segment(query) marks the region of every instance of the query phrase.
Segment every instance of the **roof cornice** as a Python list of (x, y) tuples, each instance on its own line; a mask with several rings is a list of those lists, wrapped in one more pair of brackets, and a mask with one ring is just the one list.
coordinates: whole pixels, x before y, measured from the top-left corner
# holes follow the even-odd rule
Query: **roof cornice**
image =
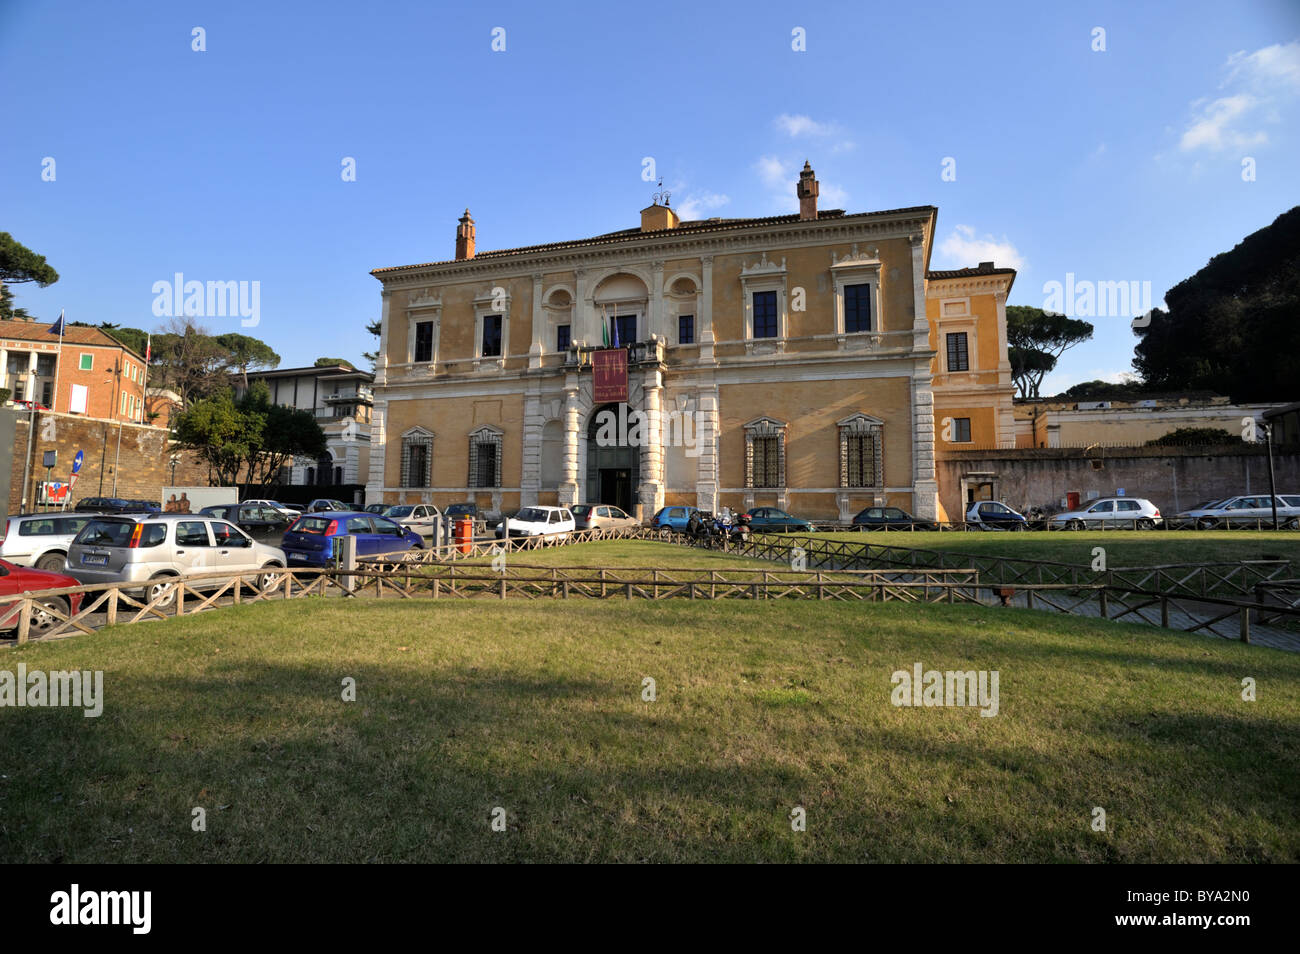
[(372, 270), (371, 274), (389, 289), (459, 278), (468, 280), (506, 273), (536, 273), (542, 271), (567, 271), (635, 258), (664, 259), (754, 251), (777, 245), (793, 247), (876, 238), (906, 237), (918, 233), (930, 235), (929, 227), (937, 211), (932, 205), (903, 210), (843, 216), (820, 221), (800, 220), (761, 226), (736, 226), (688, 231), (666, 230), (645, 233), (644, 237), (586, 241), (498, 257), (450, 261)]

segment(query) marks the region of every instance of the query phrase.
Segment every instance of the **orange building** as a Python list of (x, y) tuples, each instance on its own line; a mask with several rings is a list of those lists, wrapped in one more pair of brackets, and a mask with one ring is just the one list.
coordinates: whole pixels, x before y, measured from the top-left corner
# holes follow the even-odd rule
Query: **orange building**
[(9, 402), (33, 402), (56, 411), (105, 420), (136, 422), (142, 421), (146, 374), (144, 358), (98, 328), (67, 325), (61, 341), (46, 322), (0, 321), (0, 389), (9, 390)]

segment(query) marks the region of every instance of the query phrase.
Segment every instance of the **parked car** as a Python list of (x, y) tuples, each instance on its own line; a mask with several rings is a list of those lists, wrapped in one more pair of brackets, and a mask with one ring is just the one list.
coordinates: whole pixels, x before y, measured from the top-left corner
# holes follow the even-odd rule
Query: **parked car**
[(982, 530), (999, 530), (1022, 531), (1027, 530), (1027, 521), (1025, 517), (1000, 502), (985, 500), (972, 502), (969, 506), (966, 515), (967, 527)]
[[(571, 511), (566, 508), (551, 506), (534, 506), (521, 508), (515, 515), (509, 518), (509, 533), (511, 537), (524, 537), (541, 536), (551, 538), (557, 538), (571, 533), (575, 528), (575, 520)], [(498, 539), (505, 537), (505, 520), (495, 526), (495, 534)]]
[(791, 532), (800, 532), (809, 533), (814, 532), (815, 528), (810, 522), (792, 515), (785, 511), (775, 507), (758, 507), (750, 510), (747, 514), (750, 519), (750, 527), (753, 532), (766, 532), (770, 533)]
[(691, 515), (699, 512), (697, 508), (689, 506), (669, 506), (660, 509), (651, 519), (650, 526), (654, 529), (667, 529), (678, 532), (686, 532)]
[(1164, 525), (1164, 520), (1157, 506), (1145, 498), (1107, 497), (1098, 499), (1085, 507), (1053, 515), (1048, 522), (1049, 529), (1064, 529), (1073, 530), (1113, 528), (1151, 530)]
[(199, 513), (232, 522), (256, 541), (272, 546), (278, 547), (285, 531), (295, 518), (291, 518), (272, 508), (245, 502), (237, 505), (218, 505), (202, 508)]
[(578, 504), (571, 508), (577, 530), (632, 528), (640, 526), (640, 522), (616, 506), (599, 504)]
[[(20, 606), (13, 602), (4, 602), (3, 597), (46, 590), (82, 586), (77, 579), (62, 573), (55, 573), (18, 565), (0, 558), (0, 630), (15, 629), (19, 624)], [(38, 606), (69, 616), (79, 612), (84, 594), (69, 594), (65, 596), (54, 596), (42, 598)], [(34, 607), (29, 622), (31, 636), (38, 636), (57, 625), (59, 619), (46, 610)]]
[(146, 512), (139, 502), (121, 498), (107, 497), (91, 497), (83, 499), (76, 504), (74, 511), (80, 513), (96, 513), (105, 514)]
[(24, 410), (48, 411), (50, 408), (42, 403), (23, 399), (13, 401), (15, 406)]
[(423, 538), (428, 539), (436, 535), (438, 525), (442, 519), (442, 513), (437, 507), (429, 504), (418, 504), (414, 505), (393, 505), (386, 508), (382, 515), (386, 518), (414, 531)]
[(0, 543), (0, 557), (20, 566), (33, 567), (48, 572), (63, 572), (68, 548), (76, 535), (92, 517), (88, 515), (47, 513), (14, 516), (6, 521), (4, 538)]
[(340, 501), (326, 498), (319, 498), (311, 501), (307, 507), (305, 512), (309, 513), (328, 512), (358, 512), (348, 505)]
[(292, 518), (296, 518), (302, 514), (302, 508), (285, 504), (272, 499), (246, 499), (242, 503), (248, 505), (268, 507)]
[(468, 517), (475, 520), (479, 515), (476, 503), (453, 503), (442, 509), (445, 516), (460, 519), (458, 518)]
[(335, 538), (355, 536), (358, 557), (371, 556), (423, 548), (424, 540), (418, 533), (384, 517), (359, 511), (307, 513), (297, 519), (284, 534), (282, 545), (289, 566), (323, 567), (329, 565), (333, 559)]
[[(283, 550), (257, 542), (228, 521), (200, 514), (165, 514), (145, 516), (105, 514), (91, 519), (75, 538), (69, 549), (66, 573), (86, 585), (112, 582), (139, 583), (146, 600), (154, 600), (176, 579), (228, 570), (234, 572), (261, 569), (266, 571), (255, 579), (259, 589), (270, 589), (279, 583), (286, 560)], [(174, 602), (174, 590), (157, 604), (164, 607)]]
[[(1204, 530), (1238, 528), (1271, 527), (1273, 509), (1269, 494), (1235, 496), (1201, 505), (1177, 514), (1177, 520), (1193, 523), (1196, 528)], [(1277, 513), (1279, 526), (1291, 529), (1300, 528), (1300, 495), (1276, 495)]]
[(897, 507), (868, 507), (859, 512), (852, 520), (854, 528), (861, 531), (874, 530), (909, 530), (934, 531), (940, 529), (936, 523), (919, 519)]
[(364, 512), (374, 514), (382, 514), (389, 508), (390, 504), (380, 503), (372, 503), (364, 507), (361, 512)]

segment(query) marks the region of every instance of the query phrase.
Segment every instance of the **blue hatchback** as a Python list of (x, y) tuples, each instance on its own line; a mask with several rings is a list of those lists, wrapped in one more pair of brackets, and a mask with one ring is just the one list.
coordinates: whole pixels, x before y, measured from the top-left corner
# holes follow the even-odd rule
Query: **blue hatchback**
[(286, 553), (288, 567), (301, 566), (323, 567), (329, 565), (333, 556), (334, 538), (351, 535), (357, 539), (357, 556), (363, 557), (422, 548), (425, 543), (420, 535), (386, 518), (370, 513), (351, 511), (303, 514), (284, 533), (281, 548)]
[(697, 512), (697, 508), (688, 506), (669, 506), (660, 509), (651, 520), (651, 527), (655, 529), (670, 529), (681, 532), (685, 532), (691, 515)]

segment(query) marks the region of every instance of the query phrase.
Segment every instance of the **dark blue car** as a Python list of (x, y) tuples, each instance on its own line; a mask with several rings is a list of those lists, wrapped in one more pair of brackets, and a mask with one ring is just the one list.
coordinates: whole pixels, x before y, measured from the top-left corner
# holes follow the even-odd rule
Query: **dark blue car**
[(281, 543), (289, 567), (300, 566), (321, 567), (329, 565), (333, 558), (334, 538), (349, 535), (356, 537), (358, 557), (363, 557), (422, 548), (425, 543), (420, 535), (386, 518), (373, 514), (354, 511), (331, 511), (302, 515), (287, 529)]

